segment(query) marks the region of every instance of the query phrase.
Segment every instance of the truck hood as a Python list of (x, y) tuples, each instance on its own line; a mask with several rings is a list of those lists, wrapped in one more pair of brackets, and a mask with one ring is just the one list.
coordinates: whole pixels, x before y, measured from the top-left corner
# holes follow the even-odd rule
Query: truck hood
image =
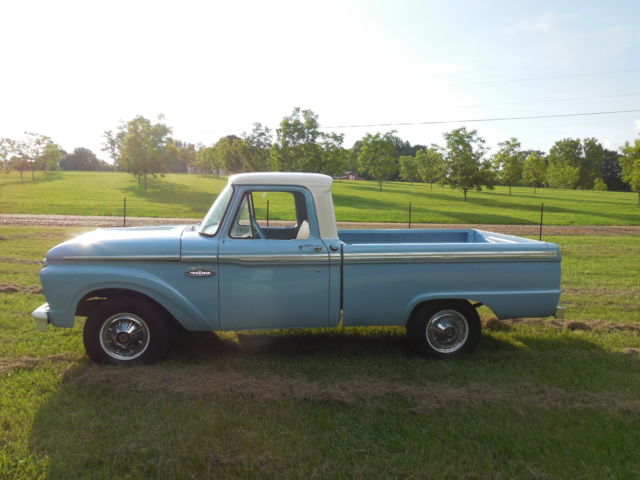
[(79, 236), (53, 247), (46, 255), (46, 261), (79, 260), (180, 260), (180, 245), (182, 233), (191, 226), (175, 226), (137, 227), (98, 229)]

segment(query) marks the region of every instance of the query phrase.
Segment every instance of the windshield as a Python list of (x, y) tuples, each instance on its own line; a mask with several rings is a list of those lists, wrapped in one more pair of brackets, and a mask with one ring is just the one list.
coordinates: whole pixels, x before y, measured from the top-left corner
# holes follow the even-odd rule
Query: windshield
[(215, 235), (217, 232), (223, 216), (234, 189), (228, 184), (218, 196), (205, 217), (201, 225), (200, 233), (207, 235)]

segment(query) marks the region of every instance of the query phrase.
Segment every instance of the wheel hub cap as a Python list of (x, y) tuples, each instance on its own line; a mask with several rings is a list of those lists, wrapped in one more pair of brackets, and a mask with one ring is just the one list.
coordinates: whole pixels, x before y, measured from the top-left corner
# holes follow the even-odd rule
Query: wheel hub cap
[(428, 344), (435, 350), (440, 353), (452, 353), (460, 349), (465, 343), (469, 334), (469, 328), (466, 318), (459, 312), (455, 310), (444, 310), (438, 312), (431, 317), (427, 323), (426, 334)]
[(113, 358), (119, 360), (134, 360), (140, 356), (145, 352), (149, 345), (150, 338), (148, 326), (143, 319), (134, 314), (128, 313), (118, 313), (108, 318), (103, 324), (100, 331), (100, 343), (104, 351)]

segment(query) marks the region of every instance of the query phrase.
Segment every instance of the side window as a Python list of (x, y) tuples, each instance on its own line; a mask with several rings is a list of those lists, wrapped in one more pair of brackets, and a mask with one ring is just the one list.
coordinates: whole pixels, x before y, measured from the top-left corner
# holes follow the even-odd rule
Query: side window
[(304, 196), (296, 192), (274, 191), (257, 191), (248, 192), (244, 195), (230, 232), (232, 238), (281, 240), (304, 239), (309, 238), (309, 225)]
[(256, 220), (261, 227), (275, 227), (292, 228), (297, 227), (298, 221), (296, 207), (296, 200), (294, 194), (290, 192), (266, 191), (253, 192), (253, 197)]

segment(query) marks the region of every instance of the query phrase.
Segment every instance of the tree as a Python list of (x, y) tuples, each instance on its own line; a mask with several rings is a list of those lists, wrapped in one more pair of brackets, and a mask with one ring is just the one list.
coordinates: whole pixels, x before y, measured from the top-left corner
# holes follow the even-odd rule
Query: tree
[(125, 134), (126, 134), (124, 125), (120, 125), (119, 130), (115, 132), (111, 130), (106, 130), (104, 133), (105, 141), (102, 145), (102, 150), (107, 153), (113, 162), (113, 167), (116, 171), (120, 158), (120, 151)]
[(261, 123), (254, 123), (251, 133), (243, 133), (242, 138), (244, 141), (240, 146), (242, 149), (242, 156), (244, 160), (245, 169), (248, 171), (267, 171), (269, 168), (269, 152), (273, 141), (270, 129), (261, 125)]
[(475, 189), (480, 192), (484, 186), (491, 190), (494, 185), (494, 177), (490, 162), (484, 159), (486, 151), (485, 140), (477, 135), (477, 130), (467, 131), (466, 127), (462, 127), (444, 134), (446, 142), (446, 174), (445, 181), (453, 188), (460, 189), (463, 193), (466, 202), (468, 190)]
[(445, 170), (445, 162), (442, 150), (436, 145), (432, 145), (431, 147), (418, 150), (415, 155), (418, 172), (422, 181), (430, 183), (431, 190), (433, 188), (433, 183), (442, 178)]
[(196, 160), (196, 146), (193, 144), (179, 140), (168, 138), (166, 144), (167, 166), (169, 171), (177, 173), (188, 173), (195, 166)]
[(597, 178), (594, 183), (594, 185), (593, 189), (597, 191), (607, 191), (607, 186), (604, 181), (601, 178)]
[(523, 177), (525, 181), (534, 188), (534, 195), (536, 192), (536, 187), (541, 187), (547, 177), (547, 162), (541, 152), (532, 151), (525, 159), (523, 167)]
[(629, 185), (622, 180), (622, 168), (620, 164), (620, 154), (615, 151), (604, 149), (604, 158), (601, 167), (601, 172), (602, 178), (606, 185), (608, 190), (613, 191), (630, 191)]
[(277, 132), (276, 142), (270, 147), (268, 159), (270, 169), (276, 171), (301, 171), (325, 173), (338, 173), (347, 157), (342, 148), (343, 135), (321, 132), (318, 117), (310, 110), (302, 110), (297, 106), (289, 117), (284, 117)]
[(579, 187), (586, 189), (590, 189), (594, 187), (594, 183), (597, 179), (601, 179), (601, 170), (605, 155), (605, 150), (601, 144), (594, 138), (585, 138), (582, 143), (583, 147), (583, 156), (580, 174)]
[(196, 153), (196, 164), (202, 171), (206, 171), (215, 172), (217, 177), (219, 177), (222, 164), (218, 155), (216, 155), (215, 146), (201, 146)]
[(244, 140), (234, 135), (229, 135), (220, 139), (214, 146), (214, 153), (220, 165), (222, 165), (227, 172), (240, 172), (244, 170), (244, 160), (242, 152)]
[(512, 196), (512, 186), (521, 180), (523, 172), (524, 154), (521, 149), (521, 144), (515, 137), (509, 140), (499, 143), (499, 149), (494, 158), (494, 162), (499, 180), (504, 184), (508, 185), (509, 189), (509, 195)]
[(65, 153), (60, 146), (51, 142), (47, 142), (44, 147), (42, 153), (36, 160), (36, 164), (39, 169), (45, 171), (52, 171), (57, 169)]
[(60, 162), (60, 167), (64, 170), (76, 170), (91, 171), (100, 170), (102, 167), (102, 163), (90, 149), (79, 147), (72, 152), (64, 155)]
[(419, 181), (420, 177), (418, 169), (418, 165), (415, 156), (399, 156), (399, 175), (401, 180), (410, 182)]
[(120, 131), (113, 137), (117, 140), (119, 153), (118, 164), (138, 179), (143, 178), (145, 191), (147, 187), (147, 175), (155, 176), (167, 172), (167, 164), (166, 145), (171, 129), (164, 124), (159, 122), (155, 124), (142, 116), (138, 116), (121, 126)]
[(358, 163), (360, 172), (370, 176), (379, 182), (379, 188), (382, 192), (382, 182), (388, 179), (397, 172), (398, 168), (396, 149), (392, 137), (395, 132), (391, 131), (384, 134), (376, 133), (375, 135), (367, 134), (362, 140), (362, 146), (358, 156)]
[(548, 155), (550, 185), (554, 187), (592, 189), (596, 178), (600, 178), (601, 166), (604, 159), (604, 150), (601, 144), (594, 138), (588, 138), (583, 140), (567, 138), (555, 142)]
[(638, 193), (638, 203), (640, 206), (640, 139), (636, 139), (633, 145), (627, 141), (621, 149), (622, 155), (620, 162), (622, 169), (622, 179), (629, 184), (632, 190)]
[(0, 138), (0, 171), (4, 173), (8, 173), (10, 171), (10, 167), (9, 163), (15, 148), (15, 143), (12, 139), (8, 138)]

